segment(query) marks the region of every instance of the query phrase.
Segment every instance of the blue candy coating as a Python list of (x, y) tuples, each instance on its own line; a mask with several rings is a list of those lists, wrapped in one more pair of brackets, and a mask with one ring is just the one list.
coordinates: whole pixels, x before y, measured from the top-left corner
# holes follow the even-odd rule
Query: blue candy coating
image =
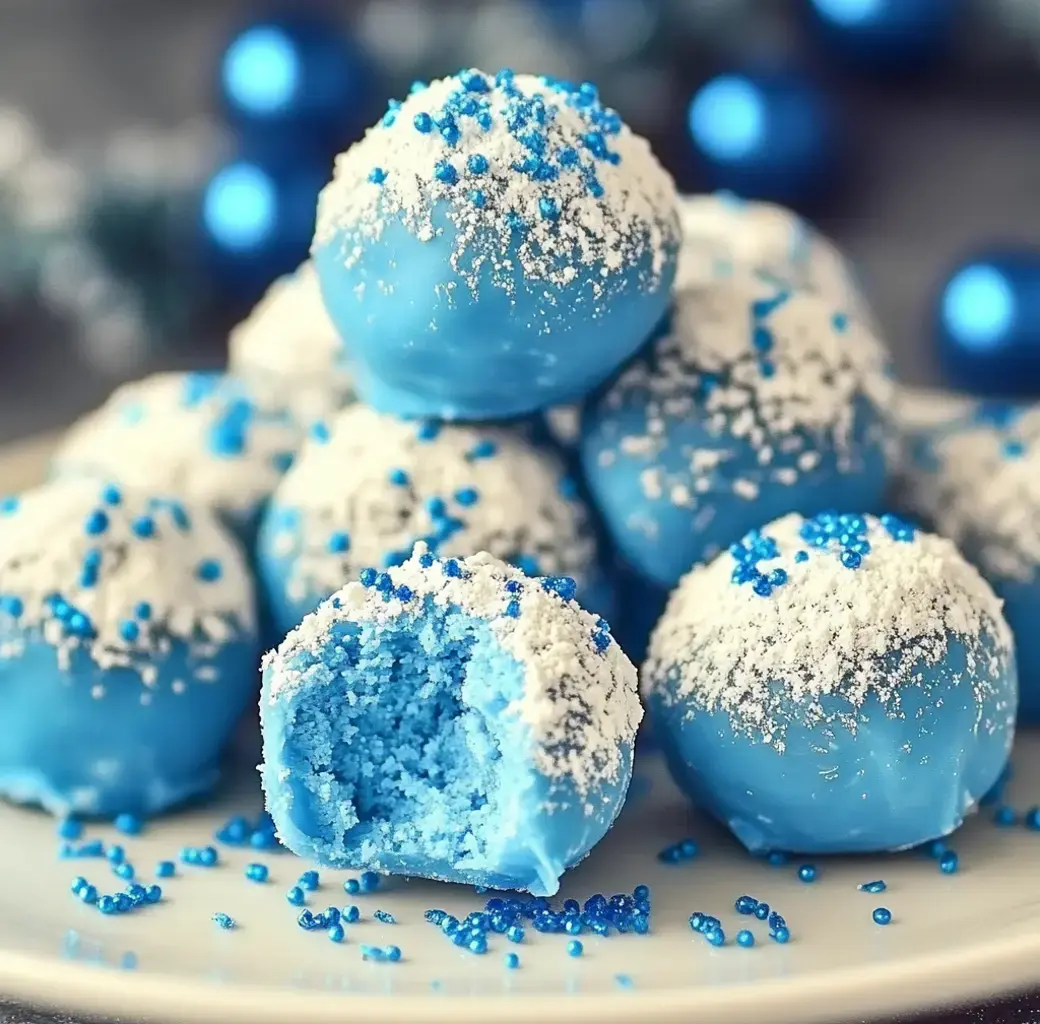
[[(412, 560), (388, 573), (388, 585), (353, 583), (309, 616), (265, 664), (261, 705), (264, 734), (263, 778), (268, 806), (284, 842), (297, 853), (329, 866), (369, 869), (549, 895), (557, 890), (561, 873), (583, 858), (608, 829), (622, 804), (630, 776), (634, 736), (640, 713), (633, 691), (634, 671), (613, 642), (600, 649), (596, 619), (496, 559), (432, 560), (420, 546)], [(525, 630), (553, 628), (556, 655), (571, 664), (552, 722), (524, 717), (533, 684), (523, 660)], [(548, 734), (579, 758), (563, 763), (543, 745)], [(588, 726), (562, 713), (582, 706)], [(396, 596), (405, 580), (412, 595), (404, 602)], [(505, 614), (508, 604), (520, 600), (519, 616)], [(519, 600), (505, 586), (520, 583)]]
[[(1017, 677), (1010, 635), (991, 590), (946, 540), (919, 534), (908, 540), (897, 523), (864, 519), (870, 550), (854, 570), (841, 565), (836, 540), (827, 548), (814, 547), (806, 563), (786, 559), (811, 531), (799, 530), (800, 517), (790, 517), (764, 528), (758, 538), (777, 538), (780, 553), (759, 566), (784, 558), (790, 579), (764, 596), (731, 574), (729, 554), (684, 579), (652, 639), (644, 686), (656, 733), (674, 778), (688, 796), (726, 824), (749, 850), (825, 854), (903, 849), (950, 833), (1000, 776), (1010, 751), (1017, 700)], [(802, 632), (796, 654), (779, 649), (794, 632)], [(869, 646), (859, 647), (848, 638), (870, 634)], [(970, 633), (957, 632), (967, 621), (977, 624)], [(712, 609), (698, 616), (693, 603)]]
[(711, 289), (679, 292), (671, 322), (645, 354), (630, 365), (608, 389), (590, 398), (583, 415), (581, 457), (590, 489), (618, 550), (634, 568), (659, 586), (672, 587), (690, 566), (708, 558), (754, 527), (793, 510), (811, 514), (831, 508), (877, 508), (887, 483), (887, 407), (890, 393), (885, 352), (865, 327), (817, 295), (795, 291), (763, 275), (737, 274), (719, 278)]
[[(328, 312), (342, 336), (349, 339), (359, 393), (379, 410), (405, 415), (461, 419), (490, 419), (519, 415), (575, 398), (599, 383), (639, 347), (665, 312), (674, 271), (678, 238), (674, 186), (645, 146), (598, 97), (595, 87), (503, 72), (494, 80), (474, 72), (488, 86), (475, 93), (463, 74), (414, 91), (337, 162), (335, 177), (321, 197), (313, 254)], [(386, 173), (378, 183), (369, 178), (374, 165)]]

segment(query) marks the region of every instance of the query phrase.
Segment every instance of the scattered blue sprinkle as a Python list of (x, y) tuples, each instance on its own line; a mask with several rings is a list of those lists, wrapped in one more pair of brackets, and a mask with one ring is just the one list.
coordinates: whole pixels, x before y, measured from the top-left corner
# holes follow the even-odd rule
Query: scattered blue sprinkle
[(892, 921), (892, 914), (890, 910), (884, 907), (878, 907), (872, 911), (872, 918), (875, 923), (881, 926), (886, 926)]
[(213, 913), (212, 921), (222, 930), (233, 930), (236, 926), (236, 922), (232, 917), (225, 913), (221, 912)]

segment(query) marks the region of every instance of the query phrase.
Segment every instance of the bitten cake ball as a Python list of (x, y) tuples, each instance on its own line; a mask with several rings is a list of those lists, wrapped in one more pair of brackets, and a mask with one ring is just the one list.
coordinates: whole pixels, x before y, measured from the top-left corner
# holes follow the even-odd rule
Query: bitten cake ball
[(108, 816), (122, 812), (152, 814), (210, 789), (218, 777), (218, 758), (242, 710), (256, 698), (258, 649), (252, 584), (237, 545), (208, 511), (87, 479), (56, 480), (0, 506), (0, 796), (40, 805), (53, 812)]
[(275, 493), (260, 530), (257, 553), (258, 570), (274, 622), (282, 637), (323, 601), (368, 566), (387, 567), (407, 560), (416, 541), (424, 540), (434, 554), (459, 557), (487, 551), (533, 575), (568, 575), (578, 580), (578, 597), (584, 606), (605, 614), (609, 612), (590, 515), (558, 458), (536, 447), (518, 431), (458, 424), (403, 421), (358, 404), (313, 431), (298, 460)]
[(316, 272), (308, 260), (296, 272), (276, 280), (248, 317), (233, 329), (229, 338), (229, 366), (232, 373), (246, 381), (269, 408), (287, 407), (301, 422), (308, 423), (321, 419), (347, 405), (354, 397), (351, 375), (344, 362), (343, 345), (325, 310)]
[(889, 431), (887, 409), (891, 393), (884, 348), (863, 324), (821, 296), (792, 290), (758, 274), (719, 277), (711, 287), (678, 292), (671, 327), (606, 390), (591, 400), (583, 413), (582, 461), (590, 489), (618, 547), (630, 564), (656, 583), (670, 587), (695, 563), (709, 558), (758, 524), (793, 510), (810, 514), (830, 508), (877, 508), (886, 484)]
[(676, 278), (677, 289), (710, 285), (721, 274), (741, 269), (764, 272), (790, 286), (820, 294), (839, 306), (863, 318), (867, 315), (865, 302), (858, 290), (851, 269), (834, 245), (794, 212), (773, 203), (744, 200), (730, 193), (682, 196), (678, 205), (682, 238)]
[(649, 713), (675, 779), (688, 795), (725, 823), (748, 849), (822, 854), (898, 850), (949, 834), (1000, 777), (1012, 745), (1018, 683), (1011, 637), (995, 594), (949, 540), (917, 531), (898, 518), (829, 513), (809, 519), (790, 514), (749, 535), (705, 567), (695, 569), (681, 581), (653, 635), (642, 679)]
[(409, 561), (381, 573), (369, 568), (305, 620), (264, 663), (261, 705), (264, 742), (263, 785), (279, 836), (293, 851), (323, 864), (554, 895), (563, 871), (583, 859), (609, 828), (622, 806), (630, 779), (634, 739), (641, 715), (633, 668), (600, 619), (576, 605), (574, 581), (564, 577), (532, 578), (483, 552), (464, 560), (437, 559), (420, 543)]
[(160, 373), (118, 388), (102, 407), (74, 425), (55, 455), (53, 468), (56, 475), (91, 475), (160, 494), (183, 498), (216, 512), (244, 541), (251, 542), (260, 511), (284, 472), (289, 468), (305, 432), (288, 410), (263, 406), (246, 383), (232, 376), (215, 373)]
[(937, 531), (951, 538), (962, 552), (979, 567), (1004, 602), (1004, 614), (1014, 634), (1021, 686), (1020, 719), (1031, 724), (1040, 722), (1040, 488), (1040, 406), (1023, 407), (982, 402), (966, 412), (955, 407), (943, 424), (934, 426), (918, 440), (916, 472), (906, 476), (899, 496), (910, 511), (933, 522)]
[(361, 396), (381, 411), (402, 415), (477, 420), (516, 416), (578, 397), (604, 379), (642, 344), (667, 309), (679, 235), (674, 185), (645, 142), (601, 103), (595, 86), (502, 71), (493, 77), (472, 69), (415, 89), (403, 103), (392, 102), (384, 118), (336, 161), (333, 179), (321, 194), (312, 251), (327, 309), (341, 336), (348, 340)]

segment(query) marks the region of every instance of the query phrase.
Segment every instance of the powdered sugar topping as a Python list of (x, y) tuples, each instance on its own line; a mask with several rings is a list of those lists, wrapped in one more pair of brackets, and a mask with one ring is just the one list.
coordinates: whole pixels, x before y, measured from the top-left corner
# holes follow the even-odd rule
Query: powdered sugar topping
[(641, 266), (643, 289), (656, 290), (673, 258), (678, 239), (674, 183), (653, 155), (647, 141), (631, 132), (614, 111), (602, 105), (593, 84), (575, 86), (547, 78), (502, 71), (491, 77), (473, 69), (417, 88), (401, 103), (393, 102), (383, 120), (336, 160), (334, 178), (320, 196), (314, 247), (321, 247), (345, 232), (344, 262), (351, 267), (365, 243), (381, 237), (389, 222), (399, 221), (420, 241), (429, 241), (446, 230), (454, 231), (451, 260), (454, 270), (474, 293), (483, 278), (508, 291), (515, 285), (517, 266), (527, 280), (567, 286), (584, 270), (596, 295), (633, 267)]
[(238, 521), (253, 515), (292, 462), (305, 430), (286, 409), (263, 406), (248, 385), (236, 377), (213, 373), (160, 373), (118, 388), (101, 408), (82, 419), (70, 432), (54, 457), (58, 473), (92, 475), (155, 493), (185, 498)]
[(569, 575), (583, 582), (596, 560), (596, 545), (588, 514), (557, 457), (530, 444), (519, 431), (459, 424), (402, 421), (359, 404), (347, 408), (324, 427), (315, 428), (295, 465), (277, 489), (264, 533), (270, 551), (291, 561), (288, 593), (293, 600), (334, 592), (366, 566), (382, 567), (407, 560), (416, 541), (425, 540), (437, 555), (467, 556), (481, 550), (521, 566), (530, 574)]
[(574, 582), (565, 577), (531, 578), (484, 552), (465, 559), (435, 559), (421, 542), (408, 562), (346, 586), (305, 619), (264, 662), (270, 681), (270, 702), (276, 703), (308, 683), (307, 672), (293, 669), (294, 656), (302, 649), (319, 656), (335, 627), (347, 621), (389, 627), (402, 616), (420, 614), (425, 601), (487, 621), (495, 641), (524, 667), (524, 695), (500, 713), (518, 716), (530, 729), (536, 766), (548, 779), (570, 778), (581, 796), (587, 795), (598, 783), (618, 779), (642, 716), (634, 668), (610, 635), (605, 623), (573, 602)]
[[(835, 454), (840, 471), (856, 470), (862, 444), (887, 442), (887, 412), (892, 392), (884, 347), (863, 324), (820, 296), (796, 290), (760, 274), (735, 273), (717, 279), (711, 287), (684, 290), (677, 294), (671, 327), (646, 356), (634, 362), (596, 404), (585, 421), (601, 446), (599, 460), (608, 465), (620, 455), (640, 460), (647, 467), (640, 480), (644, 495), (651, 500), (668, 495), (674, 504), (696, 507), (698, 491), (719, 486), (716, 469), (735, 458), (734, 439), (752, 448), (756, 456), (731, 485), (736, 494), (753, 499), (766, 481), (790, 485), (818, 465), (820, 448)], [(685, 471), (666, 475), (660, 461), (672, 443), (671, 429), (692, 422), (703, 424), (705, 443), (681, 449)], [(872, 411), (862, 436), (856, 436), (857, 415), (863, 406)], [(624, 410), (623, 428), (617, 411)]]
[(695, 568), (680, 582), (652, 636), (642, 679), (643, 690), (669, 703), (690, 702), (690, 713), (728, 711), (736, 728), (784, 749), (784, 715), (796, 704), (809, 724), (828, 720), (820, 699), (831, 694), (846, 699), (854, 712), (837, 717), (854, 732), (855, 712), (872, 693), (895, 712), (902, 689), (921, 683), (921, 667), (941, 664), (953, 638), (966, 645), (971, 676), (946, 680), (952, 685), (972, 687), (979, 699), (1010, 666), (1012, 639), (997, 596), (948, 539), (918, 531), (894, 517), (824, 515), (808, 520), (795, 513), (776, 520), (703, 567)]
[(268, 405), (286, 404), (304, 422), (319, 419), (343, 407), (354, 398), (351, 374), (343, 365), (343, 344), (325, 309), (316, 272), (309, 260), (297, 270), (275, 281), (248, 317), (233, 329), (229, 338), (229, 365), (232, 372), (247, 380)]
[(68, 668), (73, 651), (85, 651), (99, 668), (130, 668), (147, 688), (157, 685), (160, 662), (176, 640), (188, 644), (195, 670), (191, 682), (213, 682), (217, 670), (210, 664), (227, 642), (256, 634), (252, 582), (238, 547), (206, 510), (85, 479), (65, 479), (0, 502), (0, 659), (17, 658), (30, 640), (39, 637), (57, 649), (60, 667)]

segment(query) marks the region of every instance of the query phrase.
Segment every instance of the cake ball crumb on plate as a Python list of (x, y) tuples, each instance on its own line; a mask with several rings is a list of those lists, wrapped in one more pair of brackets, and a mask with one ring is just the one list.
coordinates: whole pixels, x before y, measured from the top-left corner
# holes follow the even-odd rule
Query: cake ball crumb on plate
[(682, 240), (676, 276), (676, 288), (707, 286), (721, 273), (740, 269), (763, 271), (791, 286), (822, 295), (835, 304), (863, 318), (868, 318), (866, 304), (855, 283), (850, 266), (832, 243), (793, 211), (774, 203), (745, 200), (730, 192), (681, 196), (678, 205)]
[(320, 603), (369, 566), (381, 568), (408, 560), (415, 542), (423, 539), (435, 554), (465, 557), (483, 550), (520, 567), (530, 575), (565, 575), (577, 579), (579, 600), (594, 611), (609, 615), (610, 588), (606, 585), (589, 513), (560, 460), (510, 428), (400, 420), (357, 403), (313, 430), (296, 463), (278, 487), (262, 522), (257, 549), (258, 570), (272, 615), (283, 636)]
[(825, 513), (808, 519), (793, 513), (749, 534), (708, 565), (695, 569), (681, 581), (652, 637), (641, 681), (656, 735), (680, 788), (726, 824), (749, 850), (824, 854), (897, 850), (950, 834), (1000, 777), (1011, 749), (1017, 701), (1017, 677), (1011, 635), (994, 592), (948, 539), (917, 531), (898, 517)]
[(54, 481), (0, 505), (0, 780), (0, 794), (19, 802), (38, 804), (57, 814), (152, 814), (212, 788), (218, 774), (218, 758), (237, 718), (258, 691), (258, 649), (252, 584), (237, 544), (206, 510), (87, 479)]
[(465, 559), (437, 559), (420, 542), (408, 562), (381, 572), (369, 568), (311, 615), (265, 660), (261, 704), (264, 739), (263, 782), (269, 808), (284, 844), (323, 865), (423, 877), (552, 895), (564, 871), (584, 858), (607, 831), (622, 806), (631, 775), (633, 744), (642, 712), (636, 691), (634, 668), (611, 637), (604, 622), (573, 602), (574, 582), (566, 577), (532, 578), (485, 553)]
[(248, 317), (233, 329), (229, 338), (229, 367), (232, 373), (247, 381), (269, 407), (285, 406), (303, 423), (322, 419), (354, 400), (353, 385), (342, 342), (325, 310), (316, 273), (309, 260), (294, 272), (276, 280)]
[(414, 89), (402, 103), (392, 102), (384, 118), (336, 160), (334, 176), (320, 196), (312, 254), (329, 314), (342, 337), (348, 338), (360, 395), (380, 410), (401, 415), (477, 420), (521, 415), (576, 398), (608, 376), (643, 343), (667, 309), (679, 238), (674, 184), (644, 141), (600, 100), (596, 87), (503, 70), (493, 77), (471, 69)]
[(1020, 717), (1026, 723), (1040, 722), (1040, 550), (1040, 406), (1020, 406), (1003, 403), (976, 402), (966, 412), (961, 406), (951, 410), (947, 419), (920, 436), (913, 474), (907, 474), (899, 495), (910, 510), (933, 521), (937, 530), (952, 539), (961, 551), (978, 566), (1004, 602), (1004, 613), (1015, 636), (1020, 683)]
[(251, 542), (261, 510), (281, 476), (289, 468), (305, 432), (293, 415), (283, 408), (271, 408), (258, 401), (256, 393), (241, 379), (221, 373), (174, 373), (166, 371), (119, 387), (104, 404), (73, 426), (53, 457), (53, 471), (57, 476), (89, 475), (169, 496), (182, 498), (215, 511), (244, 541)]
[(660, 585), (670, 587), (695, 563), (707, 559), (757, 525), (793, 510), (811, 514), (833, 507), (877, 508), (886, 487), (891, 440), (888, 412), (892, 389), (885, 349), (872, 332), (843, 308), (818, 295), (793, 289), (765, 275), (738, 273), (718, 277), (711, 286), (678, 292), (670, 325), (646, 352), (631, 363), (610, 386), (591, 398), (583, 411), (581, 458), (590, 489), (619, 550), (632, 567)]

